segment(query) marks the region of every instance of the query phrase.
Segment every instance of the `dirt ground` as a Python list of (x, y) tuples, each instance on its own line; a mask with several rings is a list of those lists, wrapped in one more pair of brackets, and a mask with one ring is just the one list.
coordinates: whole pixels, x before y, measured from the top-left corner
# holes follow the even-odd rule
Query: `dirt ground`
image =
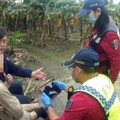
[[(19, 47), (27, 50), (38, 62), (34, 62), (26, 63), (24, 66), (31, 68), (34, 70), (37, 69), (42, 66), (44, 67), (44, 71), (49, 75), (48, 77), (52, 79), (53, 78), (57, 80), (59, 80), (63, 81), (67, 84), (72, 85), (76, 88), (81, 85), (75, 83), (72, 79), (68, 70), (68, 69), (63, 67), (62, 64), (64, 61), (69, 60), (72, 55), (78, 50), (79, 50), (81, 45), (77, 42), (55, 40), (55, 41), (50, 42), (48, 43), (46, 48), (42, 48), (38, 46), (36, 46), (25, 44), (22, 43), (18, 45)], [(53, 105), (55, 109), (59, 115), (61, 114), (65, 107), (65, 102), (66, 104), (67, 98), (66, 100), (67, 94), (63, 92), (53, 101)], [(115, 87), (119, 95), (120, 98), (120, 79), (116, 82)], [(36, 101), (39, 100), (39, 93), (35, 92), (35, 89), (33, 93), (32, 91), (32, 95), (31, 95)], [(40, 81), (42, 80), (38, 81), (34, 81), (33, 79), (31, 88), (35, 86), (36, 84), (38, 85), (42, 83), (44, 83)], [(25, 79), (21, 79), (25, 81)], [(27, 80), (29, 81), (30, 80), (26, 79)], [(26, 85), (23, 86), (26, 87)], [(41, 105), (41, 102), (40, 103)]]

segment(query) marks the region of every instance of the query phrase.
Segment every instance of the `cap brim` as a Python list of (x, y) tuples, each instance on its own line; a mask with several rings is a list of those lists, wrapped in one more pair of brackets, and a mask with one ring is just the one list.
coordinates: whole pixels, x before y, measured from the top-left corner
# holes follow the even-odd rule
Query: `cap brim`
[(77, 16), (82, 16), (88, 13), (90, 10), (84, 9), (80, 10), (76, 15)]
[(69, 67), (73, 65), (74, 63), (74, 61), (72, 60), (68, 61), (67, 61), (62, 65), (65, 67)]

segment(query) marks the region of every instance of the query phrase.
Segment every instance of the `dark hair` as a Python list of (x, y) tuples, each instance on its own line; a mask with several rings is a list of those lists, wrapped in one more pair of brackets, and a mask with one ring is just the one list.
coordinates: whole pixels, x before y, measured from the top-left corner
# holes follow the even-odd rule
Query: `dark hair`
[(110, 20), (108, 12), (106, 8), (104, 7), (100, 7), (101, 11), (101, 13), (96, 22), (93, 30), (97, 30), (98, 35), (102, 33), (104, 30), (106, 26), (109, 22)]
[(98, 72), (99, 66), (93, 67), (85, 66), (78, 64), (75, 63), (73, 66), (70, 67), (74, 67), (72, 68), (78, 67), (82, 69), (84, 73), (88, 74)]
[(2, 39), (5, 35), (6, 37), (7, 33), (5, 29), (1, 27), (0, 28), (0, 39)]

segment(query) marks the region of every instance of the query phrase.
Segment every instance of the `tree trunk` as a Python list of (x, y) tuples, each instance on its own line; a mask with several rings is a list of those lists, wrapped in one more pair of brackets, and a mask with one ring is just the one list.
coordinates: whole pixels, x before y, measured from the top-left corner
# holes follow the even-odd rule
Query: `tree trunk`
[(48, 20), (48, 28), (49, 36), (51, 37), (52, 36), (51, 29), (51, 22), (52, 21)]
[(82, 22), (82, 18), (80, 18), (80, 42), (82, 42), (82, 37), (83, 31)]
[(17, 31), (18, 26), (19, 14), (19, 12), (16, 16), (15, 27), (15, 31)]
[(65, 14), (63, 12), (62, 17), (64, 30), (64, 34), (65, 40), (68, 40), (67, 31), (67, 27), (65, 18)]

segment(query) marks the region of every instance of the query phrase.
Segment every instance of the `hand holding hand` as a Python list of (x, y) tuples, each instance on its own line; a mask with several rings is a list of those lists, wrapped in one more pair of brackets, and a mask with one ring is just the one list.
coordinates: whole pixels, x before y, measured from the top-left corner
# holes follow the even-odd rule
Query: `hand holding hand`
[(47, 74), (46, 74), (43, 72), (42, 71), (43, 67), (40, 67), (42, 68), (35, 70), (37, 71), (33, 71), (31, 77), (39, 79), (43, 79), (43, 80), (47, 79)]
[(51, 105), (51, 100), (43, 91), (41, 98), (42, 102), (46, 108), (50, 105)]
[(66, 84), (63, 82), (55, 80), (53, 83), (59, 88), (62, 90), (66, 90)]
[(9, 84), (11, 84), (13, 82), (13, 78), (12, 75), (8, 74), (6, 75), (4, 72), (5, 81)]

